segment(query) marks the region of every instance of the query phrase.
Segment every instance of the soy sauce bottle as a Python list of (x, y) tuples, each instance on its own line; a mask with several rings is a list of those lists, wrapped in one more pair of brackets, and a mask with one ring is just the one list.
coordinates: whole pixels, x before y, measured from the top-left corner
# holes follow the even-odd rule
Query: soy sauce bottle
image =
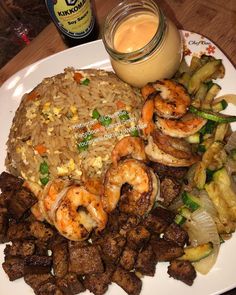
[(91, 0), (45, 0), (50, 15), (57, 28), (61, 34), (67, 46), (71, 47), (92, 41), (97, 39), (99, 30), (97, 25), (95, 16), (92, 7)]

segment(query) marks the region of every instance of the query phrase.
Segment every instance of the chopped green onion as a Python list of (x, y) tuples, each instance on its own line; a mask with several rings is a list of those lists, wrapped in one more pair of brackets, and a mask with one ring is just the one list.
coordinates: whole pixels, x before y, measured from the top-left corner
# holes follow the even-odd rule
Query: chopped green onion
[(88, 141), (82, 140), (84, 141), (82, 141), (78, 144), (77, 145), (77, 149), (81, 152), (82, 152), (88, 149), (89, 144)]
[(101, 116), (99, 119), (100, 123), (104, 126), (105, 126), (105, 127), (110, 125), (112, 121), (112, 120), (113, 119), (108, 116)]
[(127, 111), (126, 110), (122, 110), (119, 114), (119, 117), (121, 121), (126, 121), (130, 118)]
[(100, 114), (97, 109), (94, 109), (92, 113), (92, 118), (95, 119), (99, 119), (100, 115)]
[(139, 132), (137, 128), (133, 129), (130, 133), (131, 136), (134, 137), (139, 137)]
[(93, 140), (93, 134), (89, 133), (87, 134), (86, 134), (83, 140), (84, 141), (86, 142), (91, 140), (92, 138)]
[(40, 170), (39, 168), (40, 173), (44, 175), (47, 174), (48, 174), (49, 170), (49, 169), (48, 165), (46, 161), (43, 161), (40, 165)]
[(41, 184), (45, 186), (49, 181), (49, 177), (47, 176), (45, 177), (40, 178), (40, 180)]
[(88, 86), (88, 85), (90, 82), (91, 81), (87, 78), (81, 81), (82, 86), (83, 85)]

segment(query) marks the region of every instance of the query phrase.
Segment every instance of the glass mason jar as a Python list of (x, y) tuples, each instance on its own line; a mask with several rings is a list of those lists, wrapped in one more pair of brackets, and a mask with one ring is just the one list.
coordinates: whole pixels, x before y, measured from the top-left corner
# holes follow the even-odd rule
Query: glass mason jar
[[(150, 0), (124, 0), (110, 12), (106, 18), (102, 34), (104, 45), (110, 57), (111, 63), (114, 70), (118, 77), (129, 84), (137, 87), (141, 87), (150, 82), (165, 78), (171, 78), (177, 70), (180, 64), (182, 56), (182, 45), (180, 32), (172, 22), (163, 15), (163, 13), (154, 1)], [(120, 52), (115, 47), (114, 40), (117, 32), (122, 24), (123, 23), (132, 18), (142, 14), (156, 17), (157, 21), (154, 35), (148, 43), (137, 49), (131, 52)], [(128, 40), (130, 36), (125, 36)], [(140, 35), (144, 36), (145, 34)]]

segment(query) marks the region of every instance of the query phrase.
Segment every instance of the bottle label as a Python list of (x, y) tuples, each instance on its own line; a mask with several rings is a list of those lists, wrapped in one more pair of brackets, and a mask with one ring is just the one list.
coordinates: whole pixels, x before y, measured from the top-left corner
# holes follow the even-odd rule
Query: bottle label
[(89, 0), (46, 0), (46, 4), (47, 4), (50, 15), (60, 31), (61, 31), (66, 35), (72, 38), (77, 38), (75, 39), (83, 38), (89, 34), (92, 30), (94, 26), (94, 18), (92, 12), (91, 6)]

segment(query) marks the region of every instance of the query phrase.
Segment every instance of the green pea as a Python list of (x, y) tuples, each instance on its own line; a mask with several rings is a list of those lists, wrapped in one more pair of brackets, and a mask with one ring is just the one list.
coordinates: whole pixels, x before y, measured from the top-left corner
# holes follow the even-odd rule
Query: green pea
[(77, 145), (77, 149), (80, 151), (78, 152), (82, 152), (88, 149), (89, 144), (88, 141), (84, 140), (82, 141), (78, 144)]
[(81, 81), (82, 86), (83, 85), (88, 86), (90, 82), (91, 81), (87, 78)]
[(100, 123), (104, 126), (105, 126), (105, 127), (110, 125), (112, 121), (112, 120), (113, 119), (108, 116), (101, 116), (99, 119)]
[(49, 181), (49, 176), (44, 177), (40, 178), (40, 180), (41, 184), (45, 186)]
[(40, 165), (40, 170), (39, 168), (40, 173), (44, 175), (47, 174), (48, 174), (49, 170), (49, 169), (48, 165), (46, 161), (43, 161)]
[(119, 117), (121, 121), (126, 121), (130, 118), (127, 111), (124, 110), (120, 112)]
[(94, 109), (92, 113), (92, 118), (97, 119), (99, 119), (100, 115), (100, 114), (97, 109)]

